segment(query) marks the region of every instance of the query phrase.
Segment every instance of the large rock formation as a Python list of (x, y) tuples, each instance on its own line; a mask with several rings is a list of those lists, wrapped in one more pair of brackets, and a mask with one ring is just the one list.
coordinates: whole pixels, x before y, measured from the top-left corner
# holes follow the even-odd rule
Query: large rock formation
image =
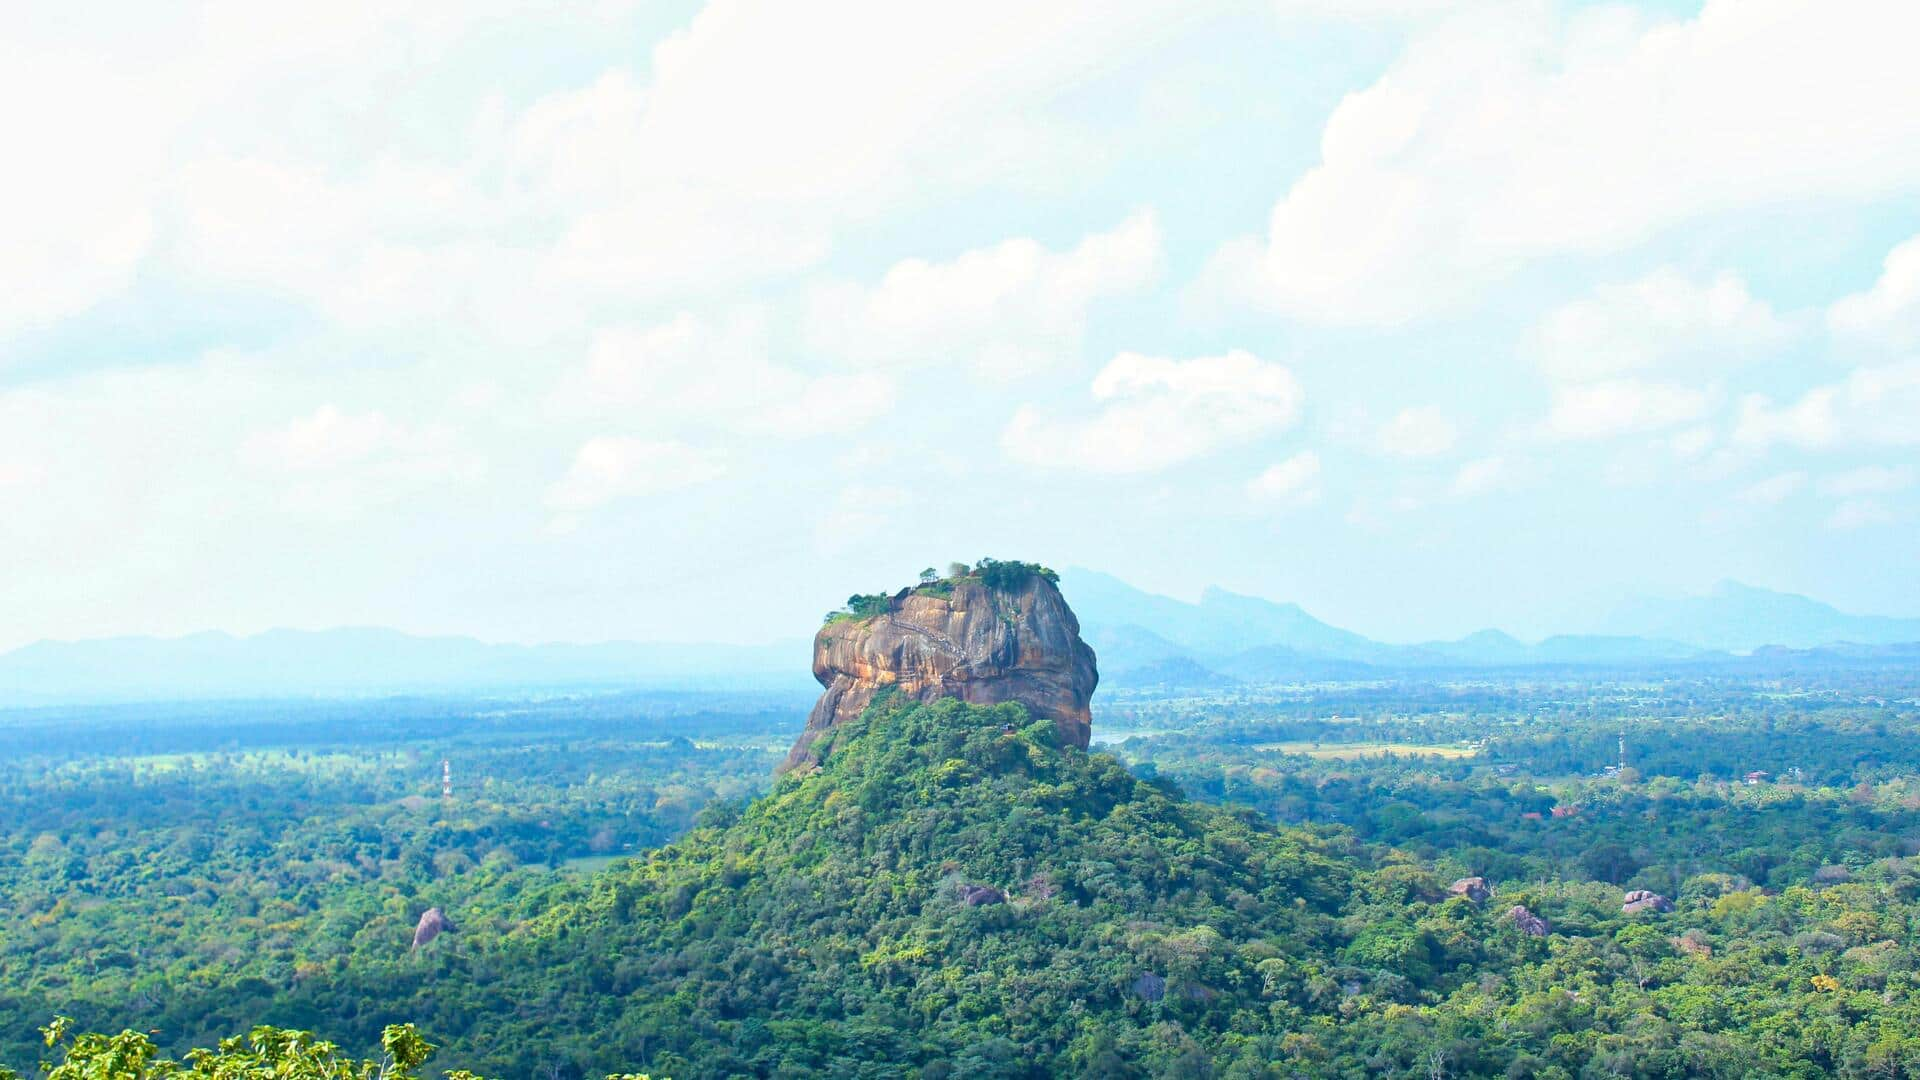
[(445, 932), (452, 932), (455, 928), (446, 918), (441, 908), (433, 907), (424, 912), (417, 924), (411, 948), (417, 950), (423, 947)]
[(962, 884), (957, 891), (960, 899), (969, 906), (981, 906), (1005, 903), (1006, 898), (1004, 892), (996, 887), (978, 884)]
[(1019, 701), (1036, 715), (1054, 720), (1063, 744), (1087, 748), (1091, 729), (1089, 702), (1098, 680), (1093, 649), (1080, 639), (1078, 621), (1051, 580), (1044, 574), (1000, 574), (992, 586), (980, 576), (968, 575), (902, 591), (884, 600), (884, 611), (833, 618), (819, 631), (814, 644), (813, 673), (825, 688), (783, 768), (816, 761), (815, 742), (835, 726), (858, 716), (878, 692), (887, 687), (924, 702), (947, 696), (978, 705)]
[(1634, 890), (1624, 894), (1622, 912), (1629, 914), (1635, 914), (1645, 911), (1651, 911), (1655, 913), (1667, 913), (1675, 910), (1675, 905), (1665, 897), (1647, 890)]
[(1473, 876), (1456, 880), (1448, 888), (1449, 895), (1464, 897), (1476, 905), (1483, 904), (1493, 895), (1485, 877)]
[(1522, 905), (1515, 905), (1508, 910), (1506, 917), (1524, 934), (1535, 937), (1543, 937), (1549, 935), (1551, 928), (1548, 921)]

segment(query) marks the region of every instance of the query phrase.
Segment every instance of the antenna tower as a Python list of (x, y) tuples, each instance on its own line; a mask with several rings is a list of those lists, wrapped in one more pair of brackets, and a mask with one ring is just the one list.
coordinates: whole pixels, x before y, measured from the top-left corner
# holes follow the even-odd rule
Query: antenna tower
[(443, 789), (442, 793), (443, 799), (451, 800), (452, 794), (452, 787), (450, 765), (449, 761), (443, 759), (442, 763), (443, 775)]

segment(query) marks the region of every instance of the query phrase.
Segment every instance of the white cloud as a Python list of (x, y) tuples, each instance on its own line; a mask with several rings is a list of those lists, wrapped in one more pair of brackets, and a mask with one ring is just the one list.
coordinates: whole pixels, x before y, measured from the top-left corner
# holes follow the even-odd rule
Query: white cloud
[[(342, 252), (358, 247), (373, 267), (436, 229), (435, 218), (468, 208), (445, 183), (409, 191), (328, 162), (326, 157), (379, 160), (366, 174), (420, 173), (444, 153), (448, 128), (459, 130), (496, 83), (484, 69), (435, 63), (478, 24), (505, 34), (515, 24), (552, 25), (550, 8), (517, 0), (427, 1), (403, 7), (347, 0), (316, 12), (214, 0), (194, 6), (190, 18), (153, 12), (88, 22), (9, 11), (9, 62), (0, 68), (0, 110), (13, 160), (41, 163), (0, 174), (0, 335), (78, 313), (127, 289), (140, 276), (159, 270), (198, 281), (240, 271), (283, 293), (322, 284), (330, 302), (347, 290), (353, 266), (340, 266)], [(429, 80), (452, 122), (421, 126), (416, 108)], [(266, 225), (256, 243), (235, 235), (199, 238), (195, 229)], [(259, 247), (287, 236), (323, 241), (319, 249)], [(579, 21), (582, 35), (604, 32), (598, 19)], [(327, 235), (320, 226), (344, 221), (351, 227)], [(397, 100), (369, 101), (375, 87)], [(480, 220), (464, 227), (466, 235), (489, 224)], [(384, 283), (367, 278), (370, 294)]]
[[(676, 11), (619, 0), (555, 16), (530, 0), (342, 1), (294, 18), (277, 5), (207, 0), (186, 19), (153, 7), (77, 21), (40, 4), (10, 12), (0, 102), (16, 160), (0, 189), (0, 339), (29, 369), (0, 386), (0, 562), (16, 569), (0, 590), (7, 637), (369, 616), (468, 619), (466, 573), (511, 564), (527, 600), (492, 599), (494, 627), (631, 607), (571, 601), (631, 568), (542, 558), (538, 522), (559, 528), (609, 501), (704, 481), (730, 463), (739, 498), (656, 539), (662, 550), (714, 553), (773, 518), (802, 522), (819, 509), (818, 471), (863, 441), (876, 448), (846, 479), (975, 495), (1006, 471), (953, 431), (1014, 410), (961, 386), (903, 389), (916, 361), (998, 371), (1066, 362), (1115, 340), (1177, 340), (1158, 280), (1212, 218), (1192, 212), (1246, 175), (1299, 162), (1298, 146), (1231, 147), (1250, 115), (1320, 96), (1368, 57), (1257, 87), (1217, 35), (1270, 29), (1214, 3), (988, 4), (967, 10), (834, 0), (802, 8), (719, 0)], [(1304, 178), (1274, 234), (1243, 246), (1260, 269), (1285, 263), (1286, 303), (1339, 322), (1428, 308), (1544, 253), (1627, 249), (1682, 215), (1769, 200), (1787, 210), (1872, 189), (1886, 207), (1909, 193), (1880, 186), (1914, 151), (1904, 112), (1826, 107), (1860, 87), (1819, 62), (1858, 43), (1807, 35), (1773, 68), (1826, 94), (1799, 124), (1736, 79), (1713, 109), (1693, 107), (1724, 64), (1674, 87), (1673, 137), (1630, 77), (1616, 100), (1591, 73), (1658, 43), (1614, 14), (1568, 34), (1519, 8), (1462, 31), (1440, 28), (1460, 5), (1420, 0), (1404, 27), (1420, 44), (1328, 127), (1323, 178)], [(1075, 468), (1141, 473), (1216, 455), (1230, 485), (1286, 501), (1320, 490), (1291, 446), (1300, 390), (1277, 364), (1211, 386), (1177, 360), (1176, 374), (1082, 385), (1111, 351), (1031, 384), (1030, 406), (1001, 433), (1007, 456)], [(1553, 367), (1598, 382), (1561, 400), (1558, 422), (1574, 434), (1660, 428), (1723, 398), (1666, 372), (1673, 341), (1745, 335), (1772, 314), (1758, 300), (1715, 322), (1722, 282), (1688, 265), (1669, 309), (1622, 286), (1593, 293), (1585, 346), (1604, 361)], [(1759, 444), (1898, 445), (1913, 396), (1857, 386), (1840, 370), (1758, 400), (1747, 435)], [(1871, 290), (1833, 306), (1830, 324), (1850, 341), (1913, 342), (1906, 246)], [(1764, 129), (1749, 166), (1707, 179), (1686, 157), (1703, 116), (1730, 130)], [(1268, 66), (1322, 47), (1297, 24), (1306, 18), (1400, 18), (1384, 0), (1298, 0)], [(1416, 476), (1443, 498), (1499, 486), (1499, 458)], [(1747, 0), (1675, 31), (1698, 45), (1709, 21), (1799, 17), (1781, 0)], [(1822, 498), (1910, 503), (1870, 477), (1815, 481)], [(1808, 152), (1807, 141), (1872, 135), (1876, 162)], [(1653, 436), (1715, 453), (1709, 411)], [(1864, 80), (1902, 40), (1899, 13), (1857, 59)], [(1651, 203), (1640, 146), (1679, 162)], [(1336, 442), (1362, 447), (1416, 388)], [(293, 518), (285, 511), (358, 519), (350, 530)], [(859, 506), (897, 508), (878, 487), (851, 495)], [(685, 28), (649, 58), (647, 40), (671, 23)], [(1235, 128), (1206, 123), (1247, 96)], [(231, 330), (248, 352), (203, 351)], [(1767, 424), (1803, 406), (1807, 425)], [(1315, 199), (1331, 213), (1316, 247)]]
[[(325, 619), (350, 620), (371, 579), (422, 551), (404, 539), (413, 528), (465, 544), (477, 493), (500, 477), (472, 431), (437, 421), (441, 401), (433, 380), (341, 365), (287, 370), (254, 353), (217, 352), (188, 363), (119, 369), (0, 386), (0, 461), (18, 465), (28, 486), (9, 488), (0, 539), (0, 564), (23, 568), (0, 586), (0, 609), (25, 613), (8, 631), (18, 638), (202, 629), (215, 619), (233, 629), (285, 625), (290, 597), (337, 603)], [(78, 588), (124, 599), (111, 605), (73, 607), (58, 601)], [(315, 407), (323, 401), (380, 401), (380, 410)]]
[(1096, 376), (1090, 390), (1100, 408), (1093, 416), (1075, 419), (1056, 418), (1030, 405), (1019, 410), (1002, 434), (1002, 448), (1013, 459), (1032, 464), (1110, 473), (1154, 471), (1286, 429), (1297, 420), (1302, 398), (1301, 388), (1289, 368), (1238, 350), (1222, 355), (1181, 361), (1122, 352)]
[(1377, 435), (1377, 448), (1384, 455), (1407, 458), (1423, 458), (1439, 455), (1452, 448), (1457, 438), (1457, 427), (1437, 406), (1422, 406), (1403, 409), (1381, 427)]
[(1506, 482), (1509, 470), (1506, 460), (1498, 456), (1477, 459), (1465, 463), (1455, 472), (1450, 491), (1457, 497), (1468, 498), (1487, 493), (1496, 489)]
[(644, 420), (655, 427), (715, 427), (736, 432), (792, 437), (854, 430), (887, 411), (894, 399), (893, 380), (883, 373), (811, 373), (770, 362), (767, 329), (759, 312), (744, 310), (716, 323), (685, 313), (656, 325), (609, 328), (595, 335), (585, 362), (565, 372), (548, 402), (554, 414), (570, 418), (621, 418), (630, 423)]
[(0, 71), (0, 117), (4, 118), (11, 165), (0, 174), (0, 336), (75, 314), (126, 286), (150, 248), (155, 220), (146, 191), (161, 132), (126, 123), (121, 114), (149, 119), (130, 74), (75, 52), (46, 53), (14, 39)]
[(1602, 438), (1632, 433), (1658, 430), (1700, 419), (1710, 411), (1715, 397), (1711, 392), (1681, 385), (1632, 379), (1615, 379), (1595, 382), (1559, 384), (1553, 390), (1550, 411), (1544, 425), (1544, 433), (1551, 438), (1570, 440)]
[(1868, 290), (1837, 300), (1828, 310), (1828, 326), (1837, 336), (1899, 349), (1920, 345), (1920, 236), (1915, 236), (1892, 249), (1883, 261), (1882, 274)]
[(1792, 403), (1778, 404), (1765, 395), (1753, 394), (1743, 399), (1734, 436), (1735, 442), (1755, 449), (1781, 444), (1814, 451), (1854, 446), (1920, 446), (1920, 368), (1920, 359), (1880, 366), (1857, 368), (1840, 382), (1814, 388)]
[(1886, 506), (1873, 499), (1856, 498), (1842, 501), (1825, 520), (1826, 527), (1838, 531), (1847, 531), (1892, 523), (1898, 518)]
[(340, 519), (355, 516), (372, 504), (385, 503), (434, 485), (475, 483), (486, 471), (487, 463), (480, 454), (462, 445), (453, 429), (443, 426), (413, 428), (393, 421), (379, 410), (351, 415), (330, 404), (277, 428), (254, 432), (240, 445), (240, 461), (253, 470), (273, 474), (282, 489), (281, 507), (300, 514)]
[(379, 412), (351, 415), (325, 404), (308, 417), (298, 418), (279, 428), (254, 434), (242, 448), (242, 458), (255, 465), (295, 472), (320, 471), (360, 462), (386, 449), (412, 441), (410, 435)]
[(21, 488), (37, 485), (45, 474), (44, 467), (37, 462), (22, 458), (14, 460), (0, 460), (0, 488)]
[(648, 440), (634, 437), (603, 436), (588, 441), (579, 449), (567, 473), (549, 490), (547, 505), (558, 511), (576, 513), (592, 510), (619, 499), (652, 495), (703, 484), (721, 475), (725, 468), (715, 455), (680, 442)]
[(964, 363), (986, 373), (1003, 376), (1048, 368), (1077, 359), (1091, 306), (1100, 299), (1135, 292), (1154, 280), (1162, 252), (1155, 217), (1141, 212), (1107, 232), (1091, 235), (1070, 251), (1054, 253), (1028, 238), (1010, 239), (992, 247), (969, 251), (946, 263), (912, 259), (897, 263), (872, 287), (845, 284), (817, 289), (809, 306), (809, 340), (815, 351), (860, 363), (898, 365)]
[[(192, 17), (79, 36), (54, 20), (23, 20), (0, 80), (0, 109), (18, 159), (61, 166), (6, 170), (0, 187), (0, 335), (67, 317), (126, 289), (139, 272), (266, 293), (347, 326), (436, 330), (455, 317), (470, 331), (537, 345), (580, 325), (583, 315), (640, 301), (679, 304), (696, 292), (769, 279), (819, 264), (845, 230), (980, 191), (1071, 191), (1109, 159), (1125, 134), (1075, 118), (1074, 91), (1161, 45), (1196, 12), (1146, 0), (1035, 5), (989, 0), (958, 17), (944, 9), (856, 0), (797, 6), (712, 0), (642, 58), (606, 42), (646, 40), (629, 30), (639, 4), (555, 19), (549, 8), (516, 0), (478, 0), (467, 4), (332, 4), (318, 17), (289, 18), (278, 8), (222, 2), (199, 5)], [(489, 48), (521, 35), (534, 53), (515, 80), (500, 80)], [(573, 84), (540, 83), (537, 71), (583, 74)]]
[(1709, 450), (1714, 444), (1716, 437), (1715, 431), (1710, 426), (1701, 426), (1677, 432), (1665, 440), (1665, 446), (1680, 460), (1693, 460), (1698, 458)]
[[(1668, 267), (1629, 282), (1602, 286), (1549, 312), (1522, 347), (1550, 379), (1552, 402), (1543, 429), (1551, 438), (1591, 439), (1662, 430), (1705, 419), (1722, 398), (1718, 383), (1698, 387), (1678, 380), (1690, 370), (1704, 372), (1735, 366), (1755, 353), (1776, 348), (1789, 337), (1789, 327), (1734, 274), (1722, 274), (1710, 280), (1696, 281)], [(1681, 459), (1698, 457), (1713, 443), (1712, 429), (1702, 426), (1674, 435), (1668, 445)]]
[[(667, 83), (704, 78), (695, 64), (659, 68), (656, 83), (647, 86), (625, 69), (611, 69), (584, 87), (549, 95), (523, 112), (506, 136), (506, 168), (523, 212), (548, 216), (555, 224), (552, 245), (527, 253), (539, 280), (557, 290), (604, 297), (675, 297), (780, 275), (818, 263), (832, 247), (833, 209), (816, 204), (823, 194), (802, 190), (815, 174), (798, 162), (791, 177), (772, 166), (772, 146), (763, 161), (738, 160), (756, 149), (739, 141), (757, 137), (733, 126), (740, 118), (715, 115), (703, 140), (690, 137), (698, 104)], [(743, 88), (709, 103), (716, 112), (730, 108)], [(671, 41), (655, 50), (658, 59), (678, 47)], [(779, 141), (806, 137), (804, 127)], [(679, 37), (699, 36), (699, 19), (694, 29)], [(748, 85), (772, 85), (748, 78)]]
[(1321, 462), (1318, 454), (1311, 450), (1299, 452), (1267, 468), (1247, 483), (1247, 494), (1257, 501), (1287, 505), (1303, 505), (1317, 501), (1320, 495), (1319, 479), (1321, 471)]
[(622, 71), (530, 110), (515, 136), (515, 169), (533, 188), (590, 209), (570, 216), (548, 269), (578, 287), (616, 290), (742, 280), (816, 264), (829, 250), (839, 229), (906, 207), (981, 188), (1069, 190), (1071, 177), (1100, 162), (1107, 151), (1098, 132), (1063, 120), (1054, 104), (1076, 84), (1152, 47), (1193, 12), (1154, 2), (1031, 4), (991, 0), (956, 17), (944, 9), (861, 0), (799, 6), (713, 0), (682, 30), (655, 47), (647, 84)]
[(1851, 496), (1894, 493), (1912, 487), (1920, 478), (1920, 468), (1910, 465), (1891, 466), (1875, 465), (1857, 468), (1822, 478), (1817, 485), (1821, 494), (1831, 496)]
[(1596, 379), (1651, 370), (1671, 377), (1681, 366), (1732, 366), (1753, 352), (1772, 348), (1784, 340), (1788, 329), (1766, 304), (1753, 298), (1738, 275), (1724, 273), (1709, 281), (1695, 281), (1667, 267), (1629, 283), (1604, 286), (1549, 313), (1533, 335), (1529, 350), (1550, 377), (1568, 380)]
[(891, 485), (852, 484), (843, 488), (814, 523), (815, 546), (823, 555), (840, 556), (857, 551), (887, 529), (894, 521), (898, 512), (913, 505), (914, 497), (908, 489)]
[(1798, 493), (1807, 485), (1807, 474), (1803, 471), (1795, 470), (1777, 474), (1749, 485), (1740, 492), (1739, 497), (1742, 501), (1758, 505), (1772, 505), (1777, 504)]
[(1320, 160), (1274, 206), (1264, 243), (1223, 248), (1217, 274), (1253, 275), (1240, 285), (1287, 315), (1333, 323), (1394, 323), (1451, 309), (1533, 258), (1618, 252), (1692, 216), (1795, 201), (1872, 199), (1920, 188), (1920, 110), (1914, 110), (1911, 41), (1920, 35), (1920, 7), (1887, 3), (1836, 5), (1808, 0), (1710, 0), (1691, 20), (1651, 21), (1615, 5), (1560, 14), (1557, 5), (1520, 3), (1479, 6), (1418, 36), (1382, 79), (1343, 100), (1324, 127)]
[[(653, 51), (654, 76), (635, 145), (676, 153), (655, 164), (675, 179), (743, 185), (745, 193), (794, 201), (876, 197), (943, 174), (915, 176), (915, 168), (988, 154), (981, 169), (1004, 169), (1013, 164), (998, 157), (1010, 149), (1032, 150), (1035, 132), (1022, 115), (1038, 91), (1089, 71), (1101, 53), (1165, 19), (1142, 4), (1122, 5), (1111, 20), (1096, 20), (1089, 5), (1068, 4), (1046, 11), (999, 0), (957, 19), (923, 8), (864, 0), (843, 0), (803, 11), (736, 0), (716, 0)], [(1053, 57), (1061, 66), (1047, 74), (1026, 69), (1037, 56)], [(962, 144), (941, 145), (962, 131), (968, 135)], [(1063, 47), (1083, 36), (1080, 51)]]
[(1476, 0), (1274, 0), (1273, 9), (1280, 18), (1287, 21), (1315, 22), (1356, 22), (1366, 24), (1387, 24), (1418, 23), (1459, 9)]
[(864, 373), (831, 373), (808, 377), (787, 373), (782, 369), (768, 368), (768, 382), (759, 385), (764, 396), (770, 387), (781, 396), (765, 402), (752, 416), (749, 429), (774, 435), (790, 437), (848, 433), (887, 413), (895, 401), (894, 382), (883, 376)]
[(530, 249), (504, 244), (499, 237), (512, 211), (474, 170), (427, 161), (378, 160), (351, 172), (333, 174), (311, 163), (221, 154), (186, 163), (171, 176), (162, 193), (171, 235), (164, 252), (170, 272), (298, 301), (331, 325), (354, 330), (408, 328), (457, 319), (466, 327), (509, 339), (540, 337), (579, 318), (579, 306), (544, 284)]

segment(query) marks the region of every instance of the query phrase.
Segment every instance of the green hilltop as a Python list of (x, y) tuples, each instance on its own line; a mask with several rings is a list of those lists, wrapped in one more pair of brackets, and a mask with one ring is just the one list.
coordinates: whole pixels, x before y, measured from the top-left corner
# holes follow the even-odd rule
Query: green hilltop
[[(1262, 986), (1303, 971), (1336, 942), (1335, 914), (1350, 883), (1343, 865), (1310, 834), (1255, 825), (1249, 817), (1198, 804), (1131, 774), (1113, 757), (1058, 748), (1051, 722), (1032, 722), (1023, 707), (881, 701), (839, 731), (824, 766), (658, 850), (599, 876), (585, 895), (548, 911), (498, 945), (506, 998), (542, 1005), (480, 1017), (471, 1066), (511, 1075), (527, 1062), (518, 1047), (559, 1041), (570, 1054), (609, 1071), (639, 1063), (674, 1077), (753, 1075), (1062, 1075), (1159, 1054), (1216, 1054), (1247, 1009), (1268, 1013)], [(427, 1030), (473, 1016), (460, 985), (422, 986), (416, 1009)]]

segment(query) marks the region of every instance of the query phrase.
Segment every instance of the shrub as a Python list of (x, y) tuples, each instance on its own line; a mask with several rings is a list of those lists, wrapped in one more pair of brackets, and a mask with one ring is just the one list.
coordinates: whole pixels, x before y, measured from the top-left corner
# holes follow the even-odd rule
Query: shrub
[(984, 557), (976, 565), (973, 572), (988, 587), (993, 589), (1010, 590), (1022, 587), (1032, 578), (1037, 576), (1057, 585), (1059, 575), (1051, 569), (1039, 564), (1011, 560), (1003, 561)]

